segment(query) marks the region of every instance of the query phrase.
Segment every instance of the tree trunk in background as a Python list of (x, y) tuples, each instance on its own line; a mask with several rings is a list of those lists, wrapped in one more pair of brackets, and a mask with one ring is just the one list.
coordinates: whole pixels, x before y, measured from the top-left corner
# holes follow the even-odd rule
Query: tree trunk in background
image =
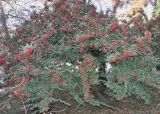
[(6, 18), (3, 6), (2, 1), (3, 0), (0, 0), (0, 19), (2, 26), (2, 30), (0, 31), (1, 35), (4, 39), (8, 41), (8, 40), (10, 37), (10, 36), (7, 25)]

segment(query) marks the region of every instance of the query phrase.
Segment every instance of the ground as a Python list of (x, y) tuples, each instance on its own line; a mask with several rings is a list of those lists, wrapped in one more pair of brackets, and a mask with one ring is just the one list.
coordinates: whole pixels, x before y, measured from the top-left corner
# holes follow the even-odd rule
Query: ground
[[(116, 101), (110, 98), (103, 99), (99, 99), (102, 100), (108, 104), (111, 105), (116, 108), (116, 110), (112, 110), (106, 107), (95, 107), (87, 105), (85, 106), (80, 106), (80, 107), (74, 102), (76, 101), (71, 100), (70, 103), (73, 104), (69, 107), (66, 107), (61, 104), (59, 104), (52, 109), (52, 113), (46, 113), (49, 114), (160, 114), (160, 93), (158, 89), (152, 89), (154, 96), (152, 104), (146, 105), (141, 101), (137, 100), (133, 97), (131, 97), (124, 99), (121, 101)], [(10, 110), (9, 110), (5, 112), (0, 112), (0, 114), (25, 114), (23, 106), (20, 100), (19, 99), (15, 99), (11, 106)], [(32, 114), (29, 112), (28, 110), (28, 114)]]

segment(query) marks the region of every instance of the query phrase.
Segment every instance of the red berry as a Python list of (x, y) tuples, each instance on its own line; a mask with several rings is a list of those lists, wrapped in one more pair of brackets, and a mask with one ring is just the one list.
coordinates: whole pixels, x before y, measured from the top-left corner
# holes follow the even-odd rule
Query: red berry
[(30, 79), (29, 78), (25, 78), (24, 81), (25, 82), (30, 82)]
[(29, 72), (32, 68), (32, 66), (25, 66), (24, 69), (25, 72)]
[(28, 60), (30, 59), (26, 58), (23, 60), (27, 63), (30, 61)]
[(118, 61), (124, 57), (120, 55), (118, 55), (114, 57), (111, 61), (113, 63), (117, 62)]
[(119, 27), (118, 25), (112, 25), (111, 27), (111, 31), (114, 31), (120, 28)]
[(82, 52), (85, 50), (86, 46), (84, 45), (82, 46), (81, 46), (79, 51)]
[(21, 96), (26, 97), (27, 97), (27, 94), (26, 93)]
[(114, 47), (117, 47), (118, 46), (118, 42), (116, 40), (114, 43)]
[(124, 52), (123, 57), (127, 59), (127, 58), (137, 56), (137, 54), (133, 49), (133, 53), (132, 51), (127, 53), (125, 53)]
[(59, 83), (61, 81), (60, 78), (54, 78), (52, 81), (52, 82)]
[(94, 44), (90, 44), (89, 48), (90, 46), (90, 48), (94, 48)]
[(19, 94), (18, 92), (14, 94), (17, 98), (18, 97), (20, 96), (20, 92)]
[(21, 61), (23, 58), (21, 56), (17, 56), (16, 59), (17, 61)]
[(38, 49), (36, 51), (36, 55), (40, 55), (41, 51), (42, 50)]
[(3, 58), (7, 55), (0, 52), (0, 58)]
[(46, 34), (49, 34), (44, 36), (44, 40), (48, 40), (49, 36), (49, 35), (53, 34), (49, 32)]
[(92, 59), (91, 58), (87, 58), (86, 61), (87, 63), (90, 67), (93, 66), (94, 63)]
[(80, 65), (78, 66), (79, 68), (80, 73), (84, 73), (85, 71), (85, 70), (84, 66)]
[(45, 44), (45, 41), (40, 39), (41, 40), (37, 40), (37, 43), (40, 44)]
[(146, 37), (148, 43), (151, 43), (151, 32), (150, 31), (146, 31), (145, 33)]
[(128, 30), (124, 30), (120, 33), (123, 35), (128, 36)]
[(6, 60), (0, 60), (0, 65), (2, 65), (6, 63)]
[(23, 53), (27, 56), (30, 56), (32, 54), (33, 50), (31, 48), (27, 48), (27, 50)]

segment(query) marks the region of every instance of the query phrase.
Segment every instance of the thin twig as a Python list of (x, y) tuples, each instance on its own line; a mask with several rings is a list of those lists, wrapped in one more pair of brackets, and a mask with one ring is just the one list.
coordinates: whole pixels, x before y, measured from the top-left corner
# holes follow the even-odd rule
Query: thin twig
[(23, 98), (19, 97), (22, 103), (24, 108), (25, 114), (27, 114), (27, 109), (23, 100)]
[[(9, 105), (11, 104), (9, 104), (10, 100), (8, 100), (5, 104), (3, 103), (0, 104), (0, 108), (1, 106), (0, 111), (2, 111)], [(3, 106), (3, 104), (4, 104), (4, 105)]]
[(12, 90), (21, 86), (25, 81), (24, 79), (20, 84), (13, 87), (6, 87), (0, 88), (1, 89)]
[(62, 112), (66, 110), (68, 106), (67, 105), (64, 109), (55, 111), (51, 111), (51, 112), (55, 112), (58, 113)]
[(0, 108), (1, 111), (3, 111), (3, 109), (8, 105), (6, 104), (4, 105)]

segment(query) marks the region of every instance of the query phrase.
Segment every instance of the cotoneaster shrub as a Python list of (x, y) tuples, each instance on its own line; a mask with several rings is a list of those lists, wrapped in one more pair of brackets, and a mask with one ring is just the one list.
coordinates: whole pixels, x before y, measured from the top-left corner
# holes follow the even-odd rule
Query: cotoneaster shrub
[[(48, 111), (50, 104), (58, 102), (62, 103), (66, 105), (72, 105), (63, 98), (67, 97), (75, 99), (79, 105), (84, 105), (86, 102), (96, 106), (104, 105), (109, 106), (104, 103), (97, 101), (91, 91), (92, 85), (104, 84), (105, 89), (110, 89), (110, 95), (119, 100), (120, 100), (127, 96), (133, 96), (144, 101), (146, 104), (151, 102), (151, 95), (146, 91), (146, 87), (159, 83), (159, 79), (154, 73), (152, 69), (157, 60), (153, 55), (150, 46), (152, 42), (152, 33), (146, 30), (142, 23), (134, 22), (132, 28), (125, 22), (119, 23), (113, 15), (107, 15), (97, 14), (95, 6), (80, 0), (59, 0), (51, 6), (52, 10), (46, 5), (45, 10), (38, 14), (33, 14), (29, 23), (29, 26), (25, 26), (16, 31), (18, 32), (13, 39), (12, 44), (6, 44), (5, 41), (1, 41), (2, 46), (5, 51), (1, 49), (1, 55), (0, 64), (9, 66), (8, 73), (8, 79), (6, 83), (11, 83), (17, 85), (13, 88), (9, 88), (14, 91), (10, 97), (26, 98), (29, 107), (34, 110), (39, 109), (37, 113), (40, 113)], [(100, 70), (101, 64), (107, 62), (111, 63), (113, 66), (110, 72), (106, 73)], [(99, 80), (99, 77), (103, 77), (104, 80)]]

